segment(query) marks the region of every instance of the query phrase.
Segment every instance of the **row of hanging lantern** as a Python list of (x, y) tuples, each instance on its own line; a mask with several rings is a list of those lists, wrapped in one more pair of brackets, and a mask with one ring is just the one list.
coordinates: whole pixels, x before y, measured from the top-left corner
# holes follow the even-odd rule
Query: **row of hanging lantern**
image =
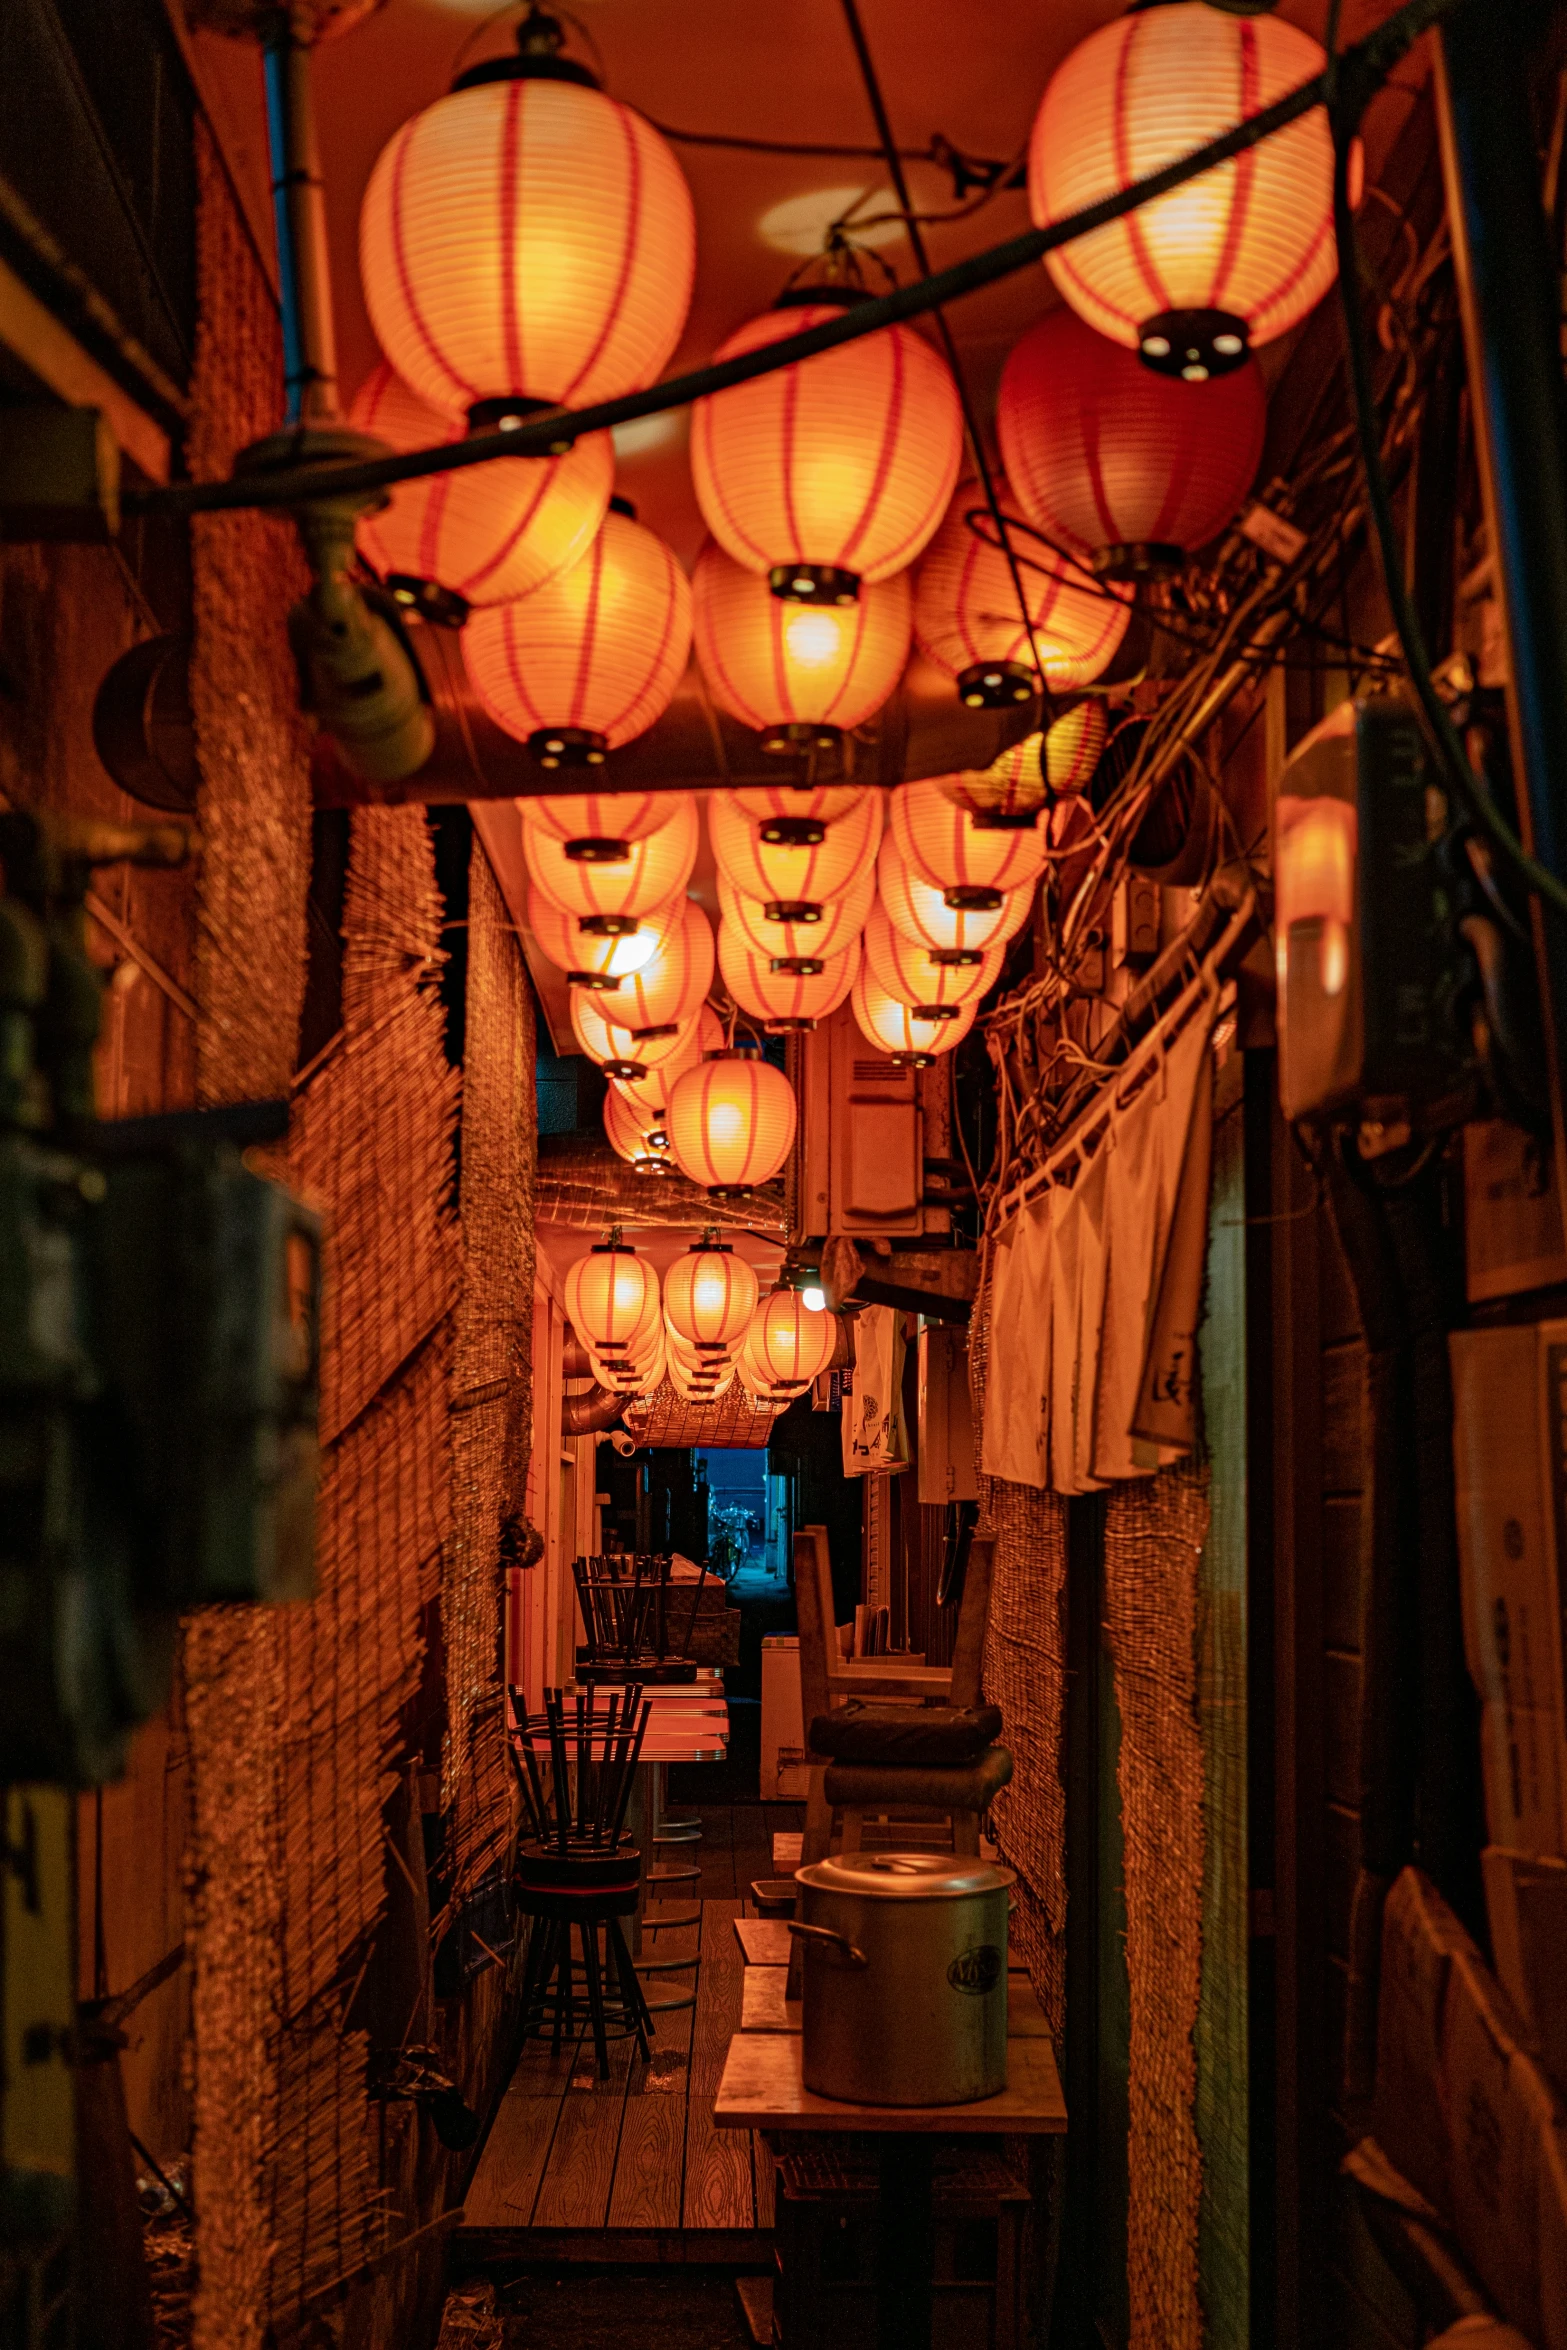
[(811, 1308), (799, 1291), (781, 1283), (764, 1298), (751, 1264), (710, 1230), (672, 1265), (661, 1287), (653, 1264), (626, 1244), (618, 1227), (570, 1267), (565, 1286), (567, 1313), (589, 1356), (590, 1369), (602, 1387), (629, 1397), (651, 1394), (665, 1378), (682, 1401), (717, 1401), (737, 1379), (753, 1402), (781, 1405), (802, 1394), (830, 1363), (836, 1345), (836, 1323), (824, 1310)]
[[(1137, 574), (1178, 565), (1234, 518), (1261, 458), (1265, 396), (1250, 351), (1291, 327), (1332, 284), (1331, 139), (1319, 109), (1241, 155), (1046, 257), (1066, 304), (1023, 337), (1004, 368), (996, 417), (1013, 573), (979, 481), (961, 481), (962, 405), (946, 363), (917, 329), (897, 324), (694, 404), (692, 481), (711, 536), (689, 584), (668, 548), (615, 498), (609, 436), (564, 434), (555, 452), (403, 483), (362, 527), (364, 551), (406, 600), (460, 599), (468, 675), (487, 712), (550, 770), (595, 767), (654, 723), (672, 698), (693, 644), (713, 701), (783, 754), (824, 747), (873, 715), (895, 688), (914, 642), (972, 704), (997, 707), (1092, 684), (1124, 639)], [(661, 135), (561, 50), (560, 25), (532, 7), (513, 55), (478, 65), (392, 137), (371, 174), (360, 221), (366, 301), (386, 359), (359, 393), (353, 421), (401, 452), (516, 423), (544, 405), (585, 406), (655, 382), (684, 330), (695, 266), (694, 214), (684, 176)], [(1150, 174), (1321, 69), (1319, 44), (1276, 16), (1235, 16), (1196, 0), (1172, 0), (1101, 27), (1070, 53), (1044, 91), (1029, 152), (1030, 207), (1042, 223)], [(718, 358), (749, 352), (831, 316), (858, 291), (821, 286), (791, 292), (728, 339)]]

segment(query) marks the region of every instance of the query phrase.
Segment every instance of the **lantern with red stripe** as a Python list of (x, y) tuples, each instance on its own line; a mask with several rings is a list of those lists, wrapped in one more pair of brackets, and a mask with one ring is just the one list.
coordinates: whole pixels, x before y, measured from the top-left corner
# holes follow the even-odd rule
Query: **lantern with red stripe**
[(569, 844), (537, 823), (530, 814), (533, 801), (518, 801), (531, 880), (546, 899), (579, 921), (609, 917), (636, 919), (682, 896), (694, 865), (700, 839), (696, 802), (691, 794), (674, 795), (671, 818), (659, 830), (622, 844), (625, 854), (614, 860), (573, 859)]
[(895, 690), (907, 661), (912, 620), (912, 594), (905, 574), (866, 589), (848, 606), (783, 602), (769, 594), (766, 584), (710, 542), (699, 557), (693, 577), (694, 631), (698, 659), (712, 699), (730, 715), (758, 732), (764, 749), (777, 754), (836, 747), (844, 732), (868, 721)]
[(632, 1355), (606, 1358), (589, 1348), (590, 1368), (598, 1383), (613, 1392), (629, 1395), (651, 1394), (665, 1376), (667, 1360), (666, 1338), (661, 1320), (655, 1320), (646, 1338)]
[(659, 1112), (640, 1108), (614, 1082), (606, 1089), (602, 1119), (610, 1146), (640, 1174), (670, 1175), (678, 1172), (668, 1150), (667, 1136), (659, 1122)]
[(757, 953), (736, 925), (721, 920), (717, 941), (719, 967), (736, 1007), (772, 1033), (810, 1031), (846, 999), (858, 966), (860, 949), (858, 938), (828, 958), (796, 958), (796, 964), (809, 964), (810, 968), (794, 968), (787, 959)]
[(559, 31), (553, 20), (532, 10), (519, 31), (519, 55), (485, 62), (460, 76), (452, 92), (406, 122), (382, 150), (368, 182), (360, 217), (360, 270), (366, 302), (379, 342), (400, 375), (439, 410), (489, 423), (485, 404), (584, 406), (641, 388), (656, 379), (683, 332), (694, 272), (694, 217), (687, 183), (666, 143), (638, 113), (604, 94), (585, 67), (558, 56)]
[(684, 1024), (685, 1032), (679, 1049), (653, 1068), (640, 1068), (630, 1076), (611, 1078), (610, 1090), (620, 1093), (639, 1115), (645, 1114), (662, 1129), (667, 1125), (667, 1098), (676, 1079), (712, 1053), (722, 1050), (725, 1042), (725, 1027), (712, 1007), (703, 1004), (693, 1021)]
[(670, 1386), (680, 1400), (697, 1405), (721, 1399), (735, 1382), (736, 1372), (733, 1363), (726, 1363), (720, 1368), (691, 1370), (671, 1351), (667, 1363), (666, 1376)]
[(585, 1345), (601, 1354), (625, 1351), (633, 1337), (646, 1328), (650, 1304), (656, 1316), (659, 1294), (657, 1270), (634, 1250), (622, 1245), (618, 1228), (568, 1269), (565, 1284), (565, 1303), (572, 1326)]
[(888, 994), (908, 1006), (918, 1020), (934, 1022), (956, 1018), (961, 1010), (985, 995), (999, 978), (1005, 954), (1005, 942), (997, 943), (969, 961), (959, 962), (910, 941), (894, 928), (880, 902), (873, 909), (864, 933), (864, 953), (873, 980)]
[[(492, 605), (526, 593), (572, 565), (586, 551), (605, 516), (614, 480), (614, 452), (610, 434), (585, 435), (562, 455), (523, 458), (441, 473), (392, 486), (385, 507), (364, 516), (357, 529), (360, 546), (401, 600), (417, 604), (422, 583), (433, 582), (472, 605)], [(352, 405), (350, 421), (400, 454), (460, 440), (461, 427), (420, 398), (383, 361), (362, 386)]]
[(711, 989), (715, 964), (713, 934), (709, 918), (700, 906), (686, 899), (680, 906), (680, 917), (657, 952), (636, 971), (625, 976), (610, 993), (596, 992), (591, 1001), (617, 1029), (626, 1029), (639, 1039), (661, 1035), (688, 1021)]
[(751, 1367), (768, 1393), (800, 1392), (830, 1365), (836, 1345), (837, 1325), (834, 1315), (807, 1307), (799, 1290), (780, 1285), (758, 1305), (745, 1344)]
[(850, 995), (854, 1016), (864, 1038), (879, 1052), (891, 1058), (897, 1067), (929, 1067), (938, 1056), (954, 1050), (972, 1028), (979, 998), (962, 1005), (949, 1020), (915, 1010), (882, 986), (865, 960)]
[(562, 912), (536, 885), (530, 884), (526, 900), (528, 926), (546, 959), (564, 972), (570, 984), (602, 992), (613, 991), (628, 974), (640, 970), (665, 943), (682, 915), (684, 901), (678, 898), (641, 916), (612, 915), (580, 917)]
[(809, 820), (824, 826), (851, 812), (870, 787), (848, 784), (817, 785), (802, 779), (766, 785), (746, 785), (732, 788), (728, 795), (732, 802), (760, 824), (781, 819)]
[[(766, 576), (776, 597), (827, 604), (852, 603), (865, 584), (886, 580), (913, 562), (935, 531), (957, 475), (964, 431), (958, 393), (944, 360), (913, 328), (896, 325), (694, 403), (690, 458), (698, 502), (714, 538), (746, 570)], [(791, 295), (731, 336), (715, 356), (721, 362), (816, 325), (863, 296), (818, 288)]]
[(1003, 371), (997, 405), (997, 431), (1009, 481), (1024, 514), (1052, 543), (1085, 558), (1097, 576), (1122, 578), (1181, 567), (1188, 552), (1208, 543), (1231, 521), (1247, 495), (1262, 457), (1267, 396), (1254, 362), (1211, 383), (1194, 384), (1153, 373), (1122, 345), (1109, 341), (1064, 305), (1041, 321), (1014, 347)]
[(996, 487), (1029, 613), (1025, 624), (1011, 570), (996, 537), (994, 520), (976, 484), (962, 486), (918, 571), (913, 626), (921, 650), (956, 682), (960, 698), (969, 707), (1002, 708), (1032, 700), (1041, 674), (1052, 691), (1088, 685), (1109, 664), (1125, 633), (1130, 611), (1123, 592), (1097, 583), (1076, 563), (1053, 552), (1017, 518), (1006, 483)]
[(608, 752), (644, 733), (667, 708), (686, 665), (691, 641), (691, 588), (668, 547), (615, 503), (587, 553), (570, 570), (512, 602), (476, 613), (462, 634), (466, 671), (479, 699), (495, 724), (522, 742), (545, 769), (601, 766)]
[(606, 1008), (615, 1000), (572, 988), (570, 1010), (572, 1029), (581, 1050), (611, 1077), (630, 1080), (655, 1070), (688, 1047), (697, 1017), (693, 1012), (685, 1021), (662, 1024), (640, 1031), (611, 1019)]
[(947, 796), (945, 777), (905, 784), (890, 794), (890, 831), (905, 862), (914, 873), (943, 890), (947, 905), (977, 910), (994, 909), (1006, 892), (1036, 880), (1043, 867), (1047, 841), (1038, 825), (985, 825)]
[[(1238, 156), (1047, 255), (1046, 266), (1069, 303), (1097, 332), (1138, 351), (1150, 368), (1195, 382), (1241, 366), (1249, 348), (1277, 338), (1304, 316), (1333, 283), (1336, 266), (1331, 216), (1332, 140), (1326, 111), (1319, 106)], [(1087, 36), (1053, 74), (1036, 117), (1030, 146), (1029, 197), (1035, 223), (1042, 225), (1104, 198), (1195, 150), (1322, 72), (1325, 52), (1311, 36), (1276, 15), (1236, 15), (1190, 0), (1123, 14)]]
[(995, 906), (950, 905), (947, 893), (912, 870), (890, 831), (884, 838), (878, 859), (877, 884), (879, 896), (893, 925), (906, 938), (930, 952), (969, 959), (1014, 936), (1028, 918), (1035, 888), (1032, 879), (1003, 894)]
[(753, 952), (800, 975), (813, 976), (828, 959), (843, 951), (862, 929), (876, 890), (876, 868), (869, 865), (856, 876), (841, 898), (825, 902), (761, 900), (739, 891), (721, 870), (717, 879), (721, 919), (739, 933)]
[(627, 844), (659, 830), (675, 816), (683, 794), (652, 791), (607, 791), (575, 794), (549, 792), (517, 803), (530, 829), (550, 834), (565, 844), (569, 857), (578, 862), (623, 862)]
[(719, 868), (740, 892), (769, 904), (822, 904), (843, 895), (860, 875), (871, 868), (881, 832), (882, 815), (879, 793), (867, 791), (847, 814), (827, 824), (811, 817), (774, 817), (757, 820), (737, 806), (732, 795), (722, 789), (711, 794), (708, 804), (709, 837)]
[(1049, 793), (1064, 798), (1086, 791), (1105, 743), (1107, 729), (1103, 705), (1098, 698), (1085, 698), (1057, 719), (1045, 733), (1034, 732), (1004, 752), (986, 769), (965, 771), (939, 779), (943, 790), (956, 804), (968, 810), (978, 825), (999, 828), (1034, 825)]
[(663, 1282), (663, 1312), (670, 1331), (700, 1358), (726, 1359), (743, 1337), (757, 1303), (759, 1291), (755, 1269), (711, 1231), (686, 1254), (673, 1262)]
[(735, 1370), (738, 1383), (754, 1405), (761, 1408), (781, 1409), (797, 1397), (807, 1392), (810, 1381), (775, 1386), (767, 1369), (759, 1362), (753, 1342), (753, 1332), (749, 1330), (736, 1357)]
[(773, 1177), (783, 1165), (793, 1141), (797, 1117), (794, 1092), (786, 1075), (755, 1055), (731, 1050), (687, 1071), (672, 1087), (667, 1107), (671, 1149), (683, 1173), (720, 1196), (742, 1196)]

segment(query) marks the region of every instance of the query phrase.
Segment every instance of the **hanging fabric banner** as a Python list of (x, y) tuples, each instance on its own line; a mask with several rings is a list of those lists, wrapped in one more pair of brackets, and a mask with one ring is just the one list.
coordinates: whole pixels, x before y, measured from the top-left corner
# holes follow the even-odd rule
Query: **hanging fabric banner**
[(902, 1309), (871, 1305), (855, 1317), (853, 1390), (842, 1398), (842, 1446), (844, 1475), (858, 1475), (904, 1469), (909, 1463), (909, 1448), (900, 1394), (905, 1350)]

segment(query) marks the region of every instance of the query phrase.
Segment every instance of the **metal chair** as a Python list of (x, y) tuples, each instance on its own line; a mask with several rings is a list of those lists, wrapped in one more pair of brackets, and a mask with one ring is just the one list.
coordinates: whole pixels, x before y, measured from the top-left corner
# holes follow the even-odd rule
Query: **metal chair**
[(667, 1554), (605, 1554), (575, 1558), (572, 1569), (585, 1633), (584, 1649), (579, 1650), (579, 1677), (588, 1681), (638, 1680), (645, 1685), (694, 1681), (697, 1668), (687, 1660), (708, 1575), (705, 1564), (691, 1586), (673, 1583), (673, 1559)]

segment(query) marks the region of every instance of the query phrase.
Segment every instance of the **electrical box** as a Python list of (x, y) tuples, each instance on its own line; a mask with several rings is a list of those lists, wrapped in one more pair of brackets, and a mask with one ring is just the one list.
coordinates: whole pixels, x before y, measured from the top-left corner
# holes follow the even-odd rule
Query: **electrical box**
[[(912, 1238), (950, 1229), (950, 1211), (925, 1204), (926, 1118), (920, 1072), (901, 1068), (867, 1043), (847, 1005), (813, 1031), (792, 1040), (790, 1067), (800, 1109), (793, 1170), (793, 1222), (802, 1236), (820, 1239), (835, 1234)], [(946, 1135), (936, 1137), (945, 1151)]]
[(1284, 769), (1272, 814), (1281, 1103), (1288, 1118), (1354, 1107), (1365, 1120), (1423, 1131), (1462, 1116), (1474, 1073), (1474, 1047), (1468, 1010), (1469, 971), (1441, 850), (1450, 815), (1415, 715), (1391, 697), (1346, 702), (1300, 744)]
[(922, 1328), (918, 1341), (918, 1499), (923, 1505), (978, 1499), (966, 1330), (941, 1323)]

